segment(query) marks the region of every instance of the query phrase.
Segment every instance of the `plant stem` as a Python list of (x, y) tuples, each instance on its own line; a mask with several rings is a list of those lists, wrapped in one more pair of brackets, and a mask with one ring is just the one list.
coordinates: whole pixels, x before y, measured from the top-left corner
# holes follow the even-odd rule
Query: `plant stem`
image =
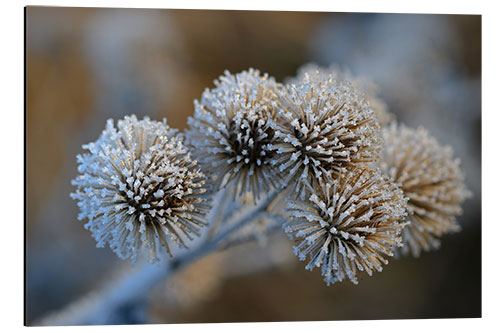
[(223, 213), (227, 207), (227, 201), (229, 197), (229, 190), (228, 186), (220, 191), (214, 200), (218, 203), (213, 210), (209, 225), (210, 227), (208, 236), (209, 240), (213, 239), (217, 233), (222, 222), (223, 218)]
[[(122, 310), (125, 305), (134, 303), (144, 298), (150, 289), (183, 267), (218, 249), (221, 243), (243, 227), (263, 214), (280, 192), (279, 190), (275, 190), (266, 198), (227, 221), (228, 227), (217, 234), (213, 239), (209, 239), (192, 250), (181, 254), (169, 261), (164, 261), (159, 264), (144, 264), (138, 269), (106, 285), (99, 290), (95, 291), (71, 304), (64, 309), (42, 320), (39, 324), (46, 325), (85, 325), (108, 324)], [(229, 248), (224, 245), (224, 249)]]
[[(230, 239), (221, 243), (218, 248), (219, 250), (223, 250), (259, 239), (257, 234), (253, 233), (253, 234), (242, 235), (242, 236), (232, 239)], [(274, 215), (266, 213), (261, 213), (260, 216), (265, 218), (272, 219), (274, 223), (266, 227), (262, 233), (262, 234), (267, 235), (272, 234), (281, 229), (281, 226), (286, 219), (282, 216)]]

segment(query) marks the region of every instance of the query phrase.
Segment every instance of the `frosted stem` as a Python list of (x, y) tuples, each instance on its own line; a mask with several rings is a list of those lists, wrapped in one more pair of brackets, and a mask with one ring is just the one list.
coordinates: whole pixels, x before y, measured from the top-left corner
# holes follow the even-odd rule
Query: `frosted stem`
[(227, 201), (230, 196), (228, 195), (229, 191), (229, 187), (226, 187), (219, 192), (214, 200), (214, 202), (217, 204), (211, 213), (212, 214), (209, 219), (209, 224), (210, 228), (208, 238), (213, 239), (217, 233), (221, 224), (222, 224), (224, 212), (227, 206)]
[[(222, 243), (219, 247), (220, 250), (225, 250), (229, 248), (253, 241), (258, 239), (258, 235), (254, 233), (248, 234), (232, 239), (226, 241)], [(282, 229), (282, 224), (287, 220), (281, 216), (265, 213), (261, 213), (260, 216), (261, 217), (272, 219), (274, 223), (266, 227), (262, 234), (268, 235)]]
[(102, 288), (89, 294), (77, 301), (72, 303), (62, 310), (43, 319), (39, 324), (44, 325), (85, 325), (108, 324), (125, 305), (133, 303), (145, 298), (149, 290), (181, 268), (218, 249), (223, 241), (247, 224), (262, 215), (281, 191), (277, 190), (260, 202), (227, 221), (228, 228), (224, 229), (212, 239), (205, 242), (188, 252), (183, 253), (169, 261), (164, 261), (158, 265), (144, 264), (136, 270), (113, 281)]

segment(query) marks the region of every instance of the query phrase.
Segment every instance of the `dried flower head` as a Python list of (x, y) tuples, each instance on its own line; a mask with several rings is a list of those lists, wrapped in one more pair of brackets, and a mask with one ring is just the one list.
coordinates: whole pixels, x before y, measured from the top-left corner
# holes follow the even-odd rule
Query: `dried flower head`
[(278, 85), (273, 78), (265, 74), (261, 76), (259, 70), (249, 69), (233, 76), (227, 71), (215, 81), (215, 88), (205, 90), (202, 95), (201, 101), (195, 100), (195, 112), (193, 117), (188, 119), (189, 128), (186, 134), (191, 145), (196, 148), (194, 153), (207, 175), (215, 176), (217, 188), (221, 188), (232, 182), (237, 188), (240, 194), (251, 190), (257, 200), (260, 196), (260, 191), (268, 191), (277, 185), (275, 168), (270, 164), (273, 154), (269, 147), (276, 140), (273, 128), (275, 113), (274, 101), (277, 97)]
[(351, 83), (353, 87), (359, 91), (367, 101), (371, 108), (373, 108), (381, 126), (385, 126), (395, 119), (394, 114), (388, 111), (388, 106), (378, 95), (378, 86), (370, 80), (364, 77), (354, 76), (347, 70), (341, 70), (337, 65), (331, 65), (328, 67), (322, 67), (313, 63), (309, 63), (300, 67), (296, 76), (287, 82), (298, 84), (307, 77), (313, 80), (322, 81), (327, 81), (331, 78), (339, 82), (347, 81)]
[(385, 142), (385, 147), (381, 154), (380, 166), (383, 172), (399, 185), (409, 200), (407, 205), (409, 225), (403, 230), (403, 247), (399, 250), (405, 255), (411, 252), (414, 256), (418, 256), (422, 250), (428, 251), (439, 247), (440, 243), (438, 238), (446, 233), (461, 230), (455, 217), (462, 213), (461, 204), (470, 194), (464, 183), (464, 176), (460, 168), (460, 161), (453, 158), (452, 148), (448, 146), (442, 146), (422, 128), (416, 130), (394, 123), (383, 129), (383, 138)]
[(107, 243), (114, 252), (122, 259), (131, 257), (134, 261), (142, 247), (149, 248), (151, 255), (151, 261), (159, 261), (158, 254), (164, 251), (171, 253), (168, 241), (172, 241), (186, 248), (183, 238), (193, 239), (191, 234), (198, 234), (199, 227), (204, 226), (203, 216), (208, 209), (204, 196), (205, 175), (196, 168), (196, 161), (192, 161), (179, 136), (167, 124), (165, 119), (161, 122), (153, 121), (146, 117), (140, 121), (133, 115), (118, 121), (115, 129), (112, 119), (108, 120), (106, 127), (97, 141), (82, 146), (90, 152), (77, 156), (79, 176), (71, 182), (78, 188), (71, 196), (77, 200), (80, 208), (79, 220), (87, 218), (88, 222), (84, 227), (89, 228), (97, 242), (97, 247), (102, 247)]
[(328, 177), (345, 170), (351, 170), (376, 160), (380, 149), (380, 128), (374, 112), (348, 82), (337, 82), (333, 76), (329, 75), (327, 80), (317, 80), (306, 75), (299, 85), (289, 84), (280, 94), (278, 102), (278, 118), (276, 124), (276, 136), (280, 139), (272, 146), (276, 154), (272, 163), (277, 165), (287, 184), (295, 183), (295, 190), (304, 198), (305, 184), (311, 183), (313, 179), (320, 177)]
[(371, 277), (373, 270), (382, 271), (382, 264), (387, 264), (386, 256), (392, 256), (394, 247), (400, 243), (400, 233), (403, 226), (400, 222), (405, 213), (404, 205), (405, 201), (400, 190), (374, 170), (358, 168), (353, 171), (341, 172), (336, 179), (326, 182), (320, 182), (307, 201), (290, 201), (288, 208), (292, 218), (284, 227), (286, 232), (298, 240), (294, 250), (301, 261), (310, 256), (306, 269), (322, 266), (322, 273), (328, 285), (342, 280), (347, 276), (354, 284), (358, 283), (356, 271), (366, 271)]

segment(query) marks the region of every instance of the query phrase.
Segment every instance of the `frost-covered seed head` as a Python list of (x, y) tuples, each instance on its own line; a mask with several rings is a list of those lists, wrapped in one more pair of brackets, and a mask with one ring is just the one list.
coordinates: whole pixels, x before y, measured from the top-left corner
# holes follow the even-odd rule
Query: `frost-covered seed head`
[(387, 264), (386, 256), (392, 256), (394, 247), (400, 243), (400, 233), (403, 226), (400, 222), (405, 213), (405, 200), (397, 186), (385, 179), (375, 170), (358, 168), (353, 171), (341, 172), (338, 177), (328, 182), (320, 182), (307, 201), (290, 201), (287, 207), (292, 219), (284, 225), (284, 230), (296, 239), (295, 254), (302, 260), (310, 259), (305, 269), (311, 270), (315, 267), (322, 267), (322, 273), (327, 284), (343, 280), (347, 276), (354, 284), (358, 284), (357, 271), (365, 271), (371, 276), (374, 270), (381, 271), (383, 264)]
[(388, 106), (378, 95), (378, 86), (370, 80), (366, 78), (352, 75), (348, 70), (342, 70), (337, 66), (332, 64), (328, 67), (322, 67), (313, 63), (309, 63), (300, 67), (298, 71), (297, 76), (289, 80), (288, 83), (293, 84), (298, 84), (307, 77), (313, 80), (322, 81), (327, 81), (331, 78), (339, 82), (348, 81), (352, 84), (352, 86), (360, 92), (369, 104), (371, 108), (373, 108), (381, 126), (386, 126), (395, 119), (395, 115), (388, 111)]
[(203, 171), (208, 175), (215, 177), (217, 189), (232, 183), (240, 194), (250, 190), (257, 200), (260, 196), (261, 191), (267, 192), (279, 184), (276, 179), (275, 167), (271, 163), (274, 154), (269, 147), (276, 141), (274, 128), (275, 110), (275, 101), (277, 97), (278, 85), (272, 77), (250, 68), (236, 75), (231, 74), (227, 71), (215, 81), (215, 88), (205, 90), (202, 95), (201, 101), (195, 100), (195, 109), (194, 116), (188, 119), (189, 128), (186, 133), (187, 140), (193, 148), (193, 154), (199, 161)]
[(410, 252), (416, 257), (420, 255), (421, 251), (428, 251), (439, 248), (439, 237), (446, 233), (461, 230), (455, 217), (462, 213), (461, 204), (470, 194), (464, 183), (464, 176), (460, 168), (460, 161), (453, 158), (452, 148), (448, 146), (442, 146), (422, 128), (414, 129), (393, 123), (382, 130), (383, 138), (385, 142), (385, 147), (381, 153), (380, 166), (383, 172), (399, 185), (409, 200), (407, 205), (409, 225), (404, 228), (402, 235), (404, 247), (398, 249), (404, 256)]
[(322, 177), (335, 177), (335, 173), (360, 167), (376, 160), (381, 147), (380, 128), (374, 112), (366, 102), (348, 82), (337, 82), (333, 76), (329, 75), (323, 81), (306, 75), (299, 84), (289, 84), (280, 93), (278, 104), (278, 119), (276, 129), (276, 135), (280, 140), (272, 146), (276, 154), (272, 163), (277, 164), (286, 184), (292, 184), (303, 199), (306, 185), (314, 179)]
[(147, 117), (139, 121), (134, 114), (118, 121), (116, 128), (110, 118), (98, 140), (82, 147), (90, 152), (77, 156), (79, 174), (72, 182), (78, 189), (70, 196), (77, 200), (80, 209), (79, 220), (89, 219), (85, 227), (91, 230), (99, 248), (108, 245), (121, 259), (130, 258), (135, 261), (140, 250), (144, 247), (150, 250), (152, 262), (159, 260), (158, 255), (165, 251), (171, 254), (169, 244), (170, 240), (186, 248), (183, 237), (192, 239), (192, 234), (198, 235), (200, 226), (206, 225), (202, 218), (208, 209), (204, 195), (205, 176), (197, 167), (176, 132), (168, 126), (165, 119), (161, 122), (151, 120)]

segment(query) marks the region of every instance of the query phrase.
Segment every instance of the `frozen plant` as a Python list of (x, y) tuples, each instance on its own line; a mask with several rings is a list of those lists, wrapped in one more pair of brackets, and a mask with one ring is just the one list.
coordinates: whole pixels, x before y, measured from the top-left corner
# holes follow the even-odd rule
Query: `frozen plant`
[(290, 201), (289, 208), (292, 219), (285, 224), (285, 231), (299, 240), (294, 249), (300, 260), (310, 257), (306, 270), (322, 266), (322, 273), (327, 284), (341, 281), (347, 276), (354, 284), (358, 283), (356, 271), (364, 271), (371, 276), (374, 270), (382, 272), (382, 265), (389, 263), (385, 257), (393, 255), (392, 249), (400, 244), (400, 229), (405, 225), (399, 221), (405, 213), (404, 208), (405, 200), (400, 190), (374, 170), (358, 168), (351, 172), (341, 172), (337, 178), (319, 182), (315, 188), (311, 188), (309, 201)]
[(381, 140), (378, 122), (374, 112), (351, 84), (342, 81), (338, 82), (333, 75), (327, 73), (320, 77), (316, 76), (305, 75), (300, 82), (287, 84), (285, 88), (281, 89), (278, 101), (278, 112), (276, 128), (276, 135), (279, 139), (271, 147), (276, 154), (271, 164), (277, 165), (286, 180), (286, 184), (290, 184), (300, 196), (304, 199), (306, 186), (315, 179), (323, 177), (335, 177), (335, 173), (358, 168), (377, 160)]
[(428, 251), (439, 248), (440, 243), (439, 239), (444, 233), (456, 232), (461, 229), (455, 217), (462, 213), (461, 205), (464, 200), (471, 195), (464, 185), (464, 176), (460, 168), (460, 161), (453, 157), (451, 146), (442, 146), (423, 128), (414, 129), (393, 123), (391, 125), (383, 129), (384, 146), (379, 164), (384, 173), (401, 188), (405, 196), (409, 199), (406, 207), (410, 223), (403, 230), (403, 247), (396, 250), (405, 255), (411, 251), (413, 256), (418, 257), (421, 251)]
[(390, 123), (395, 117), (394, 113), (389, 112), (387, 104), (383, 100), (378, 94), (378, 86), (370, 80), (364, 77), (354, 76), (350, 71), (340, 69), (340, 67), (336, 65), (332, 65), (328, 67), (323, 67), (319, 66), (314, 63), (309, 63), (299, 68), (297, 75), (298, 76), (288, 79), (288, 83), (294, 83), (299, 84), (306, 77), (319, 82), (327, 82), (330, 80), (334, 80), (338, 82), (342, 82), (346, 81), (351, 83), (363, 96), (362, 96), (374, 110), (380, 125), (384, 126)]
[(208, 174), (216, 177), (216, 184), (219, 189), (229, 184), (238, 188), (240, 194), (250, 191), (254, 194), (256, 198), (260, 198), (261, 191), (268, 191), (280, 184), (275, 178), (274, 154), (271, 148), (277, 138), (275, 134), (276, 102), (279, 86), (274, 79), (266, 74), (261, 76), (259, 71), (251, 69), (232, 76), (228, 71), (215, 82), (216, 87), (212, 89), (207, 89), (203, 92), (201, 101), (196, 100), (194, 116), (188, 119), (189, 128), (186, 134), (194, 155), (200, 162)]
[[(111, 119), (97, 141), (84, 146), (89, 152), (77, 157), (80, 175), (72, 182), (77, 188), (72, 197), (78, 201), (81, 212), (78, 219), (85, 219), (99, 246), (109, 245), (120, 257), (135, 260), (143, 249), (150, 251), (148, 256), (156, 265), (144, 264), (109, 291), (84, 303), (87, 310), (72, 317), (72, 324), (103, 322), (126, 303), (130, 303), (177, 270), (214, 251), (230, 249), (234, 245), (258, 239), (269, 233), (284, 230), (294, 242), (293, 250), (300, 260), (307, 260), (306, 269), (320, 268), (327, 285), (348, 279), (357, 285), (359, 270), (369, 274), (381, 270), (395, 253), (412, 251), (415, 255), (436, 245), (439, 237), (446, 232), (459, 230), (456, 217), (461, 211), (460, 205), (468, 195), (458, 161), (453, 159), (450, 148), (442, 147), (423, 130), (413, 130), (395, 124), (382, 128), (362, 84), (347, 81), (348, 75), (311, 65), (296, 78), (285, 84), (278, 83), (274, 78), (253, 69), (233, 75), (227, 71), (215, 81), (215, 88), (204, 90), (184, 134), (179, 134), (165, 123), (131, 116), (117, 122), (116, 129)], [(172, 252), (171, 244), (176, 244), (185, 250)]]
[(78, 201), (81, 212), (77, 218), (89, 220), (85, 226), (91, 231), (99, 247), (109, 244), (110, 248), (122, 259), (129, 258), (135, 260), (142, 247), (149, 249), (152, 261), (159, 260), (158, 255), (164, 252), (171, 254), (169, 241), (185, 246), (183, 238), (192, 239), (192, 234), (199, 235), (199, 228), (204, 225), (203, 216), (209, 209), (202, 195), (206, 192), (204, 175), (196, 166), (197, 162), (192, 160), (176, 131), (167, 125), (166, 120), (162, 122), (152, 121), (147, 117), (139, 121), (134, 115), (120, 120), (115, 128), (112, 120), (108, 121), (106, 128), (97, 141), (83, 146), (90, 152), (77, 156), (79, 176), (71, 183), (78, 188), (71, 196)]

